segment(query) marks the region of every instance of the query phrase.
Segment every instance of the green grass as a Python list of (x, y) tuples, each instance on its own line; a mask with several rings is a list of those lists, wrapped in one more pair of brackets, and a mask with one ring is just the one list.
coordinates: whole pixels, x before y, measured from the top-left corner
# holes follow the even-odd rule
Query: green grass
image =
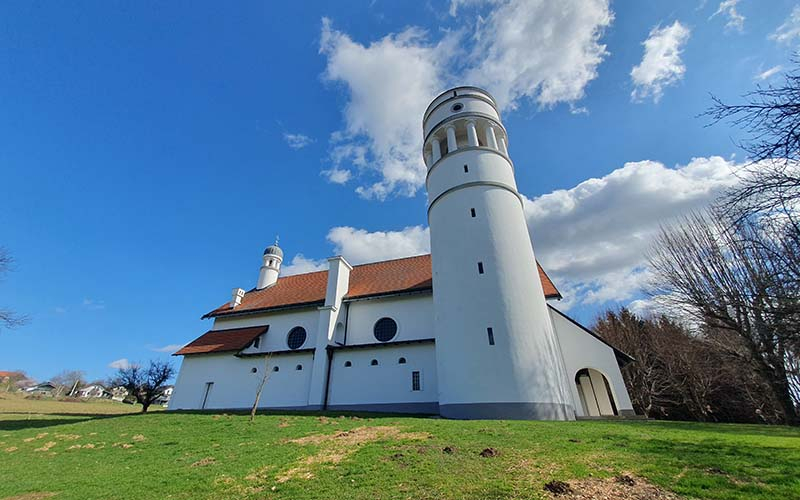
[[(553, 479), (568, 481), (589, 477), (608, 477), (628, 472), (683, 496), (712, 499), (755, 499), (800, 498), (800, 429), (781, 427), (660, 422), (587, 422), (453, 421), (429, 418), (283, 414), (259, 415), (251, 425), (246, 415), (160, 412), (146, 415), (72, 415), (61, 412), (15, 413), (6, 410), (7, 399), (0, 402), (0, 499), (28, 493), (53, 492), (58, 499), (131, 498), (229, 498), (390, 499), (546, 498), (542, 485)], [(336, 439), (296, 443), (289, 441), (306, 436), (328, 436), (367, 427)], [(482, 458), (479, 452), (488, 446), (500, 452), (495, 458)], [(373, 436), (362, 436), (361, 431), (377, 430)], [(450, 446), (455, 451), (445, 454), (442, 448)]]

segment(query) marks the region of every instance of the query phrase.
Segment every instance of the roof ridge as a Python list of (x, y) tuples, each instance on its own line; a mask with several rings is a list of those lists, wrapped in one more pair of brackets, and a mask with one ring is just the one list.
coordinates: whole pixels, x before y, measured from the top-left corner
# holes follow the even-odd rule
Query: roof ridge
[(377, 261), (355, 265), (352, 267), (360, 267), (377, 264), (402, 260), (406, 260), (416, 258), (429, 256), (432, 254), (429, 252), (426, 253), (409, 256)]

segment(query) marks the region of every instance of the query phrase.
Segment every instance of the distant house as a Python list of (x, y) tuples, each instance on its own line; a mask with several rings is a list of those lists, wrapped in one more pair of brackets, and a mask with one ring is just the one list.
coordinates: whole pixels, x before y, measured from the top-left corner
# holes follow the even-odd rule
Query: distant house
[(49, 382), (44, 382), (25, 389), (25, 392), (32, 394), (35, 394), (51, 396), (56, 389), (55, 385)]
[(128, 390), (123, 387), (119, 386), (111, 389), (111, 399), (115, 401), (122, 401), (129, 395)]
[(82, 398), (96, 398), (111, 399), (113, 395), (111, 391), (108, 390), (101, 385), (97, 384), (93, 384), (82, 388), (77, 391), (77, 395)]
[(174, 388), (173, 384), (168, 386), (166, 386), (163, 392), (159, 398), (153, 404), (158, 404), (163, 406), (167, 406), (171, 398)]

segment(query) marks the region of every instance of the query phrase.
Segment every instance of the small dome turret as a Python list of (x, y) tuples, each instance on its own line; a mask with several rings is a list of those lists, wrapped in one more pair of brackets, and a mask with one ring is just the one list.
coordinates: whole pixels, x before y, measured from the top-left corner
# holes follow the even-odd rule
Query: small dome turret
[(264, 255), (275, 255), (281, 258), (283, 258), (284, 255), (282, 250), (276, 243), (267, 247), (264, 252)]

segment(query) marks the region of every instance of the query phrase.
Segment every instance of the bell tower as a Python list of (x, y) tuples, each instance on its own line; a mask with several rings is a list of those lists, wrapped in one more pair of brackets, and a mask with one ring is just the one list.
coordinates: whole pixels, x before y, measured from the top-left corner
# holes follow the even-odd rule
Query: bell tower
[(443, 417), (476, 419), (491, 418), (568, 420), (575, 415), (555, 333), (551, 323), (523, 210), (523, 202), (516, 185), (513, 164), (508, 153), (508, 137), (493, 98), (487, 91), (473, 87), (458, 87), (442, 93), (428, 106), (423, 119), (423, 155), (427, 168), (428, 217), (431, 239), (437, 366), (440, 412)]

